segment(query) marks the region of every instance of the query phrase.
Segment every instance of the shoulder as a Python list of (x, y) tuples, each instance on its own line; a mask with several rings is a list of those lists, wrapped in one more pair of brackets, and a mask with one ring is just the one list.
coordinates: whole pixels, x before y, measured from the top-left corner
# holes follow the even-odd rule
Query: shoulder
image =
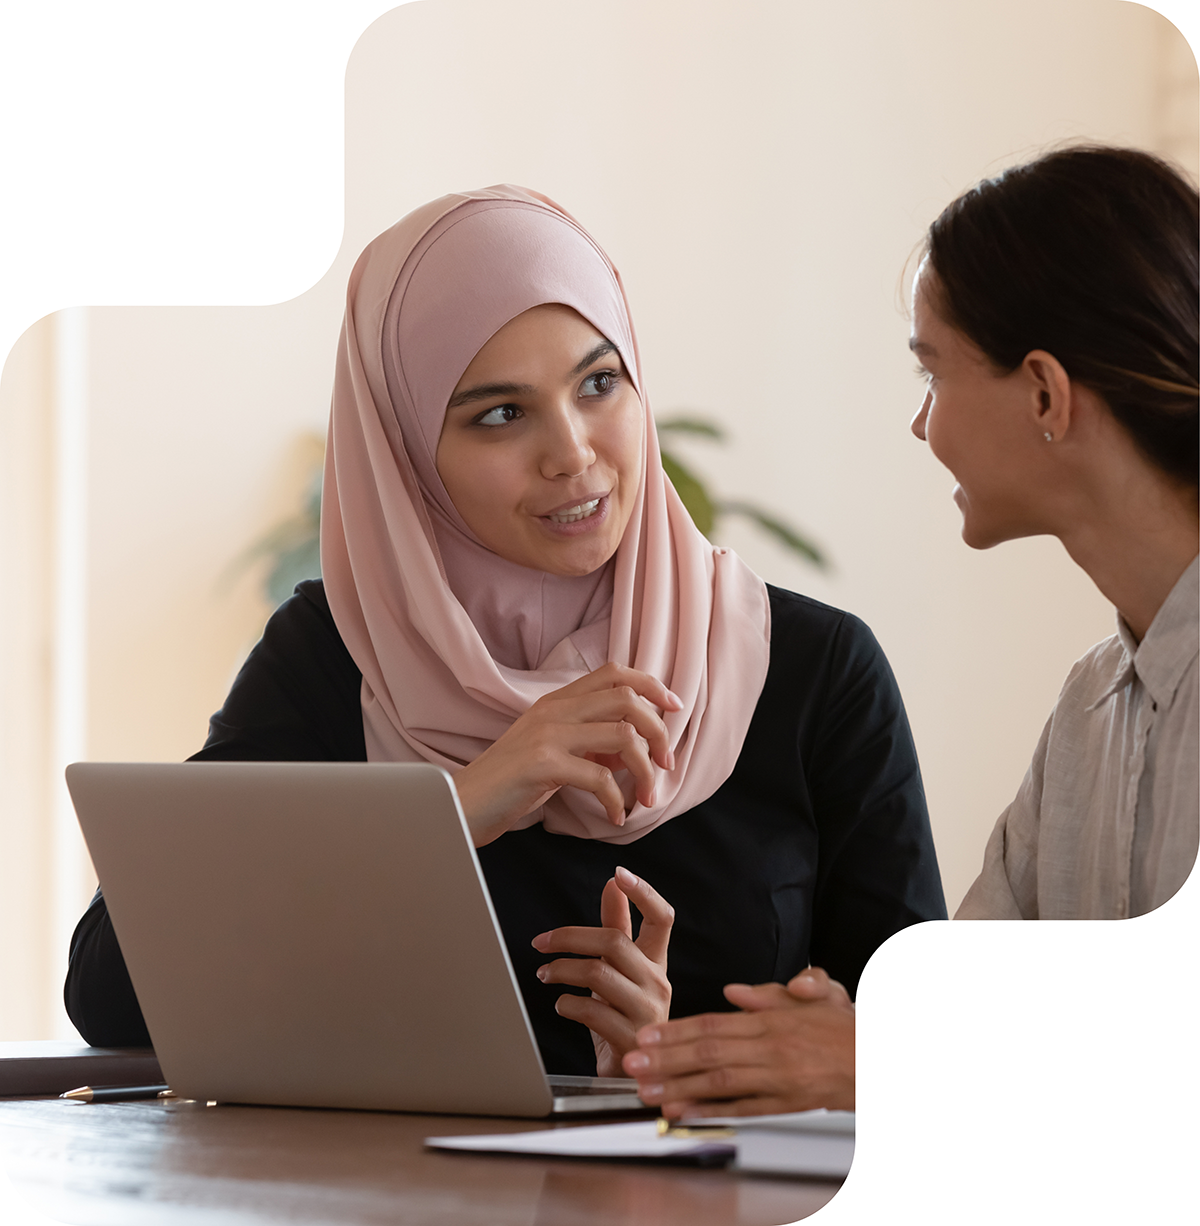
[(1095, 644), (1074, 662), (1061, 688), (1056, 705), (1056, 710), (1067, 706), (1086, 708), (1103, 698), (1114, 686), (1124, 673), (1132, 669), (1132, 660), (1119, 635), (1115, 634)]
[(209, 739), (196, 759), (327, 760), (365, 760), (361, 712), (361, 675), (335, 626), (321, 581), (302, 582), (269, 620), (261, 638), (241, 668), (220, 711), (211, 718)]
[(313, 629), (320, 627), (324, 632), (338, 635), (322, 580), (318, 578), (303, 581), (296, 585), (292, 595), (279, 606), (270, 619), (269, 624), (279, 627), (306, 627)]
[(1068, 682), (1077, 675), (1103, 673), (1113, 676), (1128, 661), (1128, 654), (1118, 634), (1113, 634), (1095, 644), (1076, 660), (1068, 677)]
[(799, 744), (802, 753), (813, 752), (828, 737), (871, 735), (871, 729), (890, 727), (904, 720), (902, 700), (886, 657), (868, 626), (857, 616), (810, 598), (768, 585), (771, 613), (770, 662), (747, 742), (765, 737), (774, 745), (781, 736), (790, 744)]
[(778, 625), (789, 629), (805, 627), (832, 629), (847, 617), (853, 616), (844, 611), (801, 594), (777, 587), (771, 584), (766, 584), (772, 615), (772, 630)]
[(291, 658), (310, 656), (323, 659), (333, 666), (358, 671), (336, 628), (322, 580), (305, 580), (297, 585), (292, 595), (277, 608), (268, 621), (258, 650), (270, 655), (282, 653)]
[(797, 669), (857, 673), (881, 671), (890, 676), (890, 670), (881, 647), (867, 624), (855, 615), (811, 598), (767, 584), (771, 616), (771, 673), (779, 669), (793, 674)]
[(343, 642), (334, 620), (322, 579), (302, 581), (296, 587), (292, 596), (275, 611), (268, 623), (258, 648), (268, 660), (291, 669), (318, 674), (339, 688), (354, 692), (356, 701), (362, 674)]

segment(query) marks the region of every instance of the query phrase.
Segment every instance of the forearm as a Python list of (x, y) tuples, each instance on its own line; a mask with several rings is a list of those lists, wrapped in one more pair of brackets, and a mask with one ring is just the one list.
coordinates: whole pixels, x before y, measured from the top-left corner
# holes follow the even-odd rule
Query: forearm
[(150, 1038), (102, 895), (98, 892), (76, 928), (71, 944), (69, 964), (64, 991), (64, 1003), (69, 1017), (84, 1039), (93, 1046), (144, 1046), (150, 1044)]

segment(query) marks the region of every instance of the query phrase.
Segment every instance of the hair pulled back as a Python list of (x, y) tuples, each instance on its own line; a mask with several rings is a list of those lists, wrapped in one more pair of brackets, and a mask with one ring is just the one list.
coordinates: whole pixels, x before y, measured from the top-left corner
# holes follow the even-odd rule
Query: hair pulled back
[(1054, 355), (1070, 376), (1100, 395), (1146, 456), (1166, 473), (1195, 487), (1198, 481), (1198, 389), (1200, 370), (1200, 209), (1196, 190), (1166, 162), (1138, 150), (1098, 146), (1079, 146), (1058, 150), (979, 184), (950, 204), (930, 227), (926, 250), (936, 276), (938, 312), (972, 341), (1001, 371), (1014, 371), (1032, 349), (1043, 349)]

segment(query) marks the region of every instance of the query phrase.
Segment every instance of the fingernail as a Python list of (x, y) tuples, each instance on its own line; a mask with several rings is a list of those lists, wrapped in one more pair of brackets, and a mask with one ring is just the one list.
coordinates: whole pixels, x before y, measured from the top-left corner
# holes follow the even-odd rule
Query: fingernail
[(550, 932), (545, 932), (534, 937), (531, 942), (532, 946), (540, 951), (544, 951), (549, 944)]
[(654, 1103), (660, 1101), (663, 1095), (663, 1086), (660, 1084), (653, 1084), (649, 1085), (639, 1085), (638, 1092), (639, 1097), (646, 1103)]
[(620, 883), (631, 888), (639, 885), (639, 878), (622, 866), (618, 866), (615, 871), (616, 876)]
[(639, 1046), (652, 1045), (661, 1042), (661, 1031), (656, 1028), (649, 1028), (641, 1031), (637, 1035)]
[(676, 763), (675, 755), (673, 750), (668, 750), (668, 765), (667, 769), (674, 770)]
[(537, 977), (540, 981), (545, 982), (548, 975), (548, 967), (544, 965), (538, 968), (536, 972)]
[(634, 1052), (628, 1054), (625, 1058), (624, 1063), (626, 1070), (632, 1072), (643, 1070), (649, 1067), (650, 1061), (648, 1056), (640, 1052)]
[(668, 695), (675, 705), (677, 709), (682, 708), (683, 704), (680, 698), (672, 691), (668, 690)]

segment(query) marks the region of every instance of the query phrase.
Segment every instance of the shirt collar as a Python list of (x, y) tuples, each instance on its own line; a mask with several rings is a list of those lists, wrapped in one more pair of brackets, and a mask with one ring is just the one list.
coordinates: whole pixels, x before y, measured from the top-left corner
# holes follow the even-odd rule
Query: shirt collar
[(1200, 651), (1200, 558), (1196, 558), (1186, 569), (1157, 613), (1141, 643), (1137, 646), (1133, 659), (1134, 667), (1153, 700), (1161, 707), (1169, 706), (1184, 672)]
[(1183, 674), (1200, 649), (1200, 558), (1196, 558), (1186, 569), (1158, 611), (1140, 645), (1122, 617), (1117, 613), (1117, 637), (1123, 649), (1121, 662), (1110, 684), (1088, 710), (1096, 709), (1108, 698), (1128, 684), (1136, 673), (1157, 706), (1169, 706)]

